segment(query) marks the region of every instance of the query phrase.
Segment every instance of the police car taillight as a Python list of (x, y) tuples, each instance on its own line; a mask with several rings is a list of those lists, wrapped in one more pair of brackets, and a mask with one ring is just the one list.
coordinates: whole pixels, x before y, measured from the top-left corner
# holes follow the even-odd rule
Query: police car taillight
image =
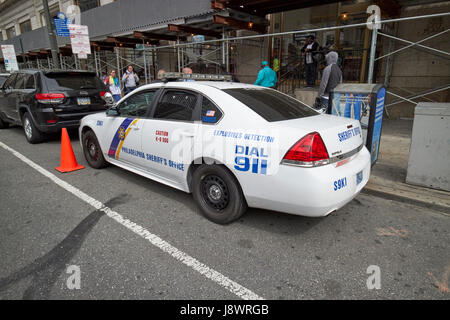
[(307, 135), (298, 141), (286, 154), (283, 159), (282, 163), (306, 167), (314, 167), (329, 164), (329, 156), (325, 145), (319, 133), (318, 132), (314, 132)]
[(64, 99), (65, 99), (65, 95), (61, 93), (43, 93), (39, 94), (36, 94), (36, 98), (38, 101), (39, 102), (45, 104), (58, 104), (63, 103)]

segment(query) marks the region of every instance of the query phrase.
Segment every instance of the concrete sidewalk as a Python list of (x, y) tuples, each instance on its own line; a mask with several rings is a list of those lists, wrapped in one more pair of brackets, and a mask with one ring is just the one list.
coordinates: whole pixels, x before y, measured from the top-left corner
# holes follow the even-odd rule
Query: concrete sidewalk
[(377, 162), (372, 168), (371, 178), (362, 192), (390, 199), (409, 203), (440, 211), (450, 216), (450, 192), (406, 184), (406, 179), (412, 132), (413, 120), (383, 120), (383, 125), (379, 158)]

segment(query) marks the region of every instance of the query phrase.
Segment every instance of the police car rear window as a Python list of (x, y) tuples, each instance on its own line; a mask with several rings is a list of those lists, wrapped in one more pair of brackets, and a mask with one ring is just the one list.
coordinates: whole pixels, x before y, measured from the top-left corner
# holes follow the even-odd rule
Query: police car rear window
[(247, 106), (267, 121), (271, 122), (295, 119), (318, 115), (318, 113), (301, 102), (286, 95), (280, 93), (274, 90), (265, 89), (243, 88), (238, 89), (228, 89), (222, 90), (232, 96)]

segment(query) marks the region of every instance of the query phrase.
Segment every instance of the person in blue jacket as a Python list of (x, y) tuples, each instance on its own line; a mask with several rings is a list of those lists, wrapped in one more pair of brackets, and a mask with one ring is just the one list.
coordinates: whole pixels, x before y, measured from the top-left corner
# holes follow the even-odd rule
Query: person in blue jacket
[(259, 71), (257, 79), (254, 84), (259, 85), (265, 87), (274, 88), (277, 82), (277, 76), (274, 70), (273, 70), (269, 67), (269, 63), (267, 61), (263, 61), (262, 64), (262, 70)]

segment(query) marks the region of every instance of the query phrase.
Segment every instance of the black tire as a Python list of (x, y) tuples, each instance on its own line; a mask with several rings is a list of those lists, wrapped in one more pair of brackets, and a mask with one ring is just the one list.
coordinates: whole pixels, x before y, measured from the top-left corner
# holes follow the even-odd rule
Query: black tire
[(219, 224), (228, 224), (236, 220), (246, 212), (247, 208), (247, 204), (241, 188), (236, 178), (222, 165), (209, 165), (203, 164), (194, 171), (192, 181), (192, 188), (193, 196), (203, 215), (210, 220)]
[(0, 119), (0, 129), (5, 129), (9, 127), (9, 123), (4, 121), (4, 120), (1, 119), (1, 116)]
[(107, 162), (105, 160), (100, 147), (98, 141), (94, 132), (90, 130), (84, 132), (82, 138), (83, 151), (85, 158), (88, 163), (92, 168), (99, 169), (103, 168), (107, 166)]
[(22, 117), (22, 124), (26, 138), (29, 143), (34, 144), (42, 142), (43, 138), (43, 133), (40, 132), (35, 125), (31, 117), (27, 111)]

